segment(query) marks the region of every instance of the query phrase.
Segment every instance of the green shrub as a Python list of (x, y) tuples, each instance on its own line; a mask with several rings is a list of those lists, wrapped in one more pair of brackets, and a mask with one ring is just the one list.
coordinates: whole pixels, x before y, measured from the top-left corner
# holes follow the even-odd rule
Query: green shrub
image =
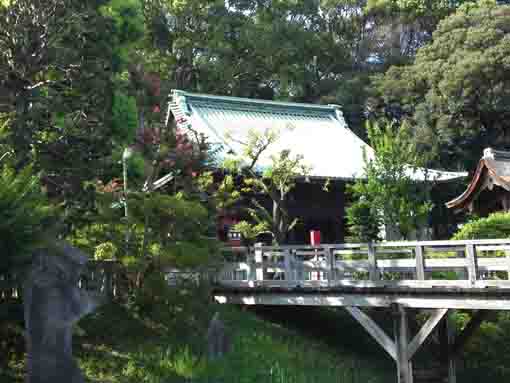
[(117, 255), (118, 250), (117, 246), (113, 243), (109, 241), (108, 242), (104, 242), (95, 247), (94, 258), (96, 260), (110, 260), (115, 259), (116, 253)]
[(42, 244), (51, 223), (54, 211), (41, 189), (39, 178), (32, 173), (32, 169), (28, 167), (18, 172), (5, 165), (0, 171), (0, 248), (2, 252), (0, 259), (0, 272), (11, 269), (26, 260), (34, 248)]
[(497, 239), (510, 237), (510, 213), (502, 212), (498, 212), (492, 214), (485, 218), (480, 218), (474, 219), (465, 224), (453, 237), (452, 239), (456, 240), (479, 239)]

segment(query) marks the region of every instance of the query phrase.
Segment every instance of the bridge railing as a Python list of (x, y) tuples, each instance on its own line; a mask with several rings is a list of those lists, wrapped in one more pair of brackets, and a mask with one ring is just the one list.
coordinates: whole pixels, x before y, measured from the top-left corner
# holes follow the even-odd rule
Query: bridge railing
[(432, 287), (436, 286), (471, 287), (510, 286), (510, 239), (492, 239), (488, 240), (443, 241), (423, 241), (346, 244), (325, 244), (318, 246), (262, 246), (229, 248), (224, 250), (226, 257), (226, 262), (218, 278), (220, 284), (232, 286), (259, 287), (361, 287)]

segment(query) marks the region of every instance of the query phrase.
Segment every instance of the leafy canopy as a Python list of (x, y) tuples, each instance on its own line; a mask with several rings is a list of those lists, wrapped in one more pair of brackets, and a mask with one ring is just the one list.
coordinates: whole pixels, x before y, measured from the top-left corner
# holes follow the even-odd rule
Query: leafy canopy
[(471, 220), (462, 226), (458, 232), (454, 235), (452, 239), (457, 240), (480, 239), (501, 239), (510, 237), (510, 214), (506, 212), (497, 212), (483, 218), (478, 218)]
[(357, 240), (366, 241), (378, 240), (381, 224), (385, 225), (386, 229), (395, 227), (399, 235), (406, 238), (415, 230), (419, 229), (426, 219), (431, 207), (426, 194), (427, 186), (425, 182), (417, 184), (412, 178), (412, 174), (425, 163), (425, 158), (417, 151), (408, 124), (399, 125), (387, 122), (367, 124), (367, 130), (371, 145), (375, 152), (373, 158), (369, 158), (369, 153), (364, 153), (366, 179), (360, 179), (348, 188), (354, 200), (353, 204), (347, 209), (347, 217), (352, 233)]
[(455, 162), (460, 167), (473, 168), (485, 146), (506, 147), (510, 142), (510, 36), (510, 6), (503, 5), (497, 6), (492, 2), (479, 2), (476, 6), (462, 7), (453, 15), (443, 20), (434, 34), (433, 41), (419, 50), (414, 64), (402, 67), (392, 67), (385, 75), (378, 78), (375, 83), (379, 98), (376, 107), (380, 107), (385, 114), (393, 118), (412, 120), (418, 140), (428, 148), (436, 148), (436, 153), (442, 164), (451, 167)]
[(6, 165), (0, 170), (0, 242), (2, 253), (0, 260), (0, 273), (17, 266), (30, 259), (31, 251), (43, 244), (51, 224), (56, 209), (49, 203), (41, 188), (39, 177), (33, 174), (31, 166), (29, 166), (18, 172)]
[[(288, 232), (292, 230), (298, 222), (297, 217), (290, 217), (287, 205), (289, 193), (295, 188), (297, 177), (306, 177), (311, 168), (306, 164), (302, 155), (293, 153), (289, 150), (283, 150), (270, 156), (270, 165), (262, 166), (261, 159), (272, 146), (280, 137), (280, 132), (276, 129), (268, 129), (263, 132), (250, 129), (245, 140), (236, 142), (243, 145), (242, 154), (236, 158), (227, 160), (226, 165), (230, 170), (242, 175), (244, 185), (241, 189), (244, 198), (250, 201), (251, 205), (247, 210), (251, 221), (241, 221), (235, 228), (241, 232), (245, 238), (252, 239), (262, 232), (271, 231), (277, 244), (282, 244), (286, 241)], [(269, 197), (273, 206), (269, 208), (261, 203), (257, 196)], [(236, 140), (230, 136), (226, 139)]]

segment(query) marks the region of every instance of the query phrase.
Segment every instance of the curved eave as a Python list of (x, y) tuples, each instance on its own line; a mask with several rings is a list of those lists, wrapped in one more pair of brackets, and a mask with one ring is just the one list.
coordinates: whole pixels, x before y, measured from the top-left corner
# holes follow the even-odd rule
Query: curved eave
[(507, 190), (510, 190), (510, 183), (508, 182), (498, 174), (497, 168), (493, 160), (482, 158), (479, 162), (474, 175), (466, 190), (461, 195), (445, 204), (450, 209), (463, 210), (469, 205), (478, 194), (479, 190), (482, 186), (485, 179), (485, 171), (491, 177), (495, 184), (502, 187)]
[(471, 181), (465, 191), (459, 196), (454, 199), (449, 201), (445, 204), (447, 208), (452, 209), (463, 209), (471, 200), (471, 199), (476, 193), (478, 189), (483, 178), (483, 172), (486, 168), (485, 160), (481, 159), (478, 164), (474, 175)]

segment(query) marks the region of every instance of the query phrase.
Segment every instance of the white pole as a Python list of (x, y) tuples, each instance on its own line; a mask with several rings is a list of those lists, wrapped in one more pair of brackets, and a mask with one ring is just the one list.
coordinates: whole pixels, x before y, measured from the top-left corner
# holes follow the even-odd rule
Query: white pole
[(129, 244), (129, 239), (130, 235), (129, 230), (128, 202), (128, 196), (127, 173), (127, 160), (132, 156), (132, 150), (128, 147), (126, 147), (123, 152), (122, 158), (123, 168), (123, 178), (124, 200), (124, 209), (126, 224), (126, 235), (125, 233), (126, 251)]

